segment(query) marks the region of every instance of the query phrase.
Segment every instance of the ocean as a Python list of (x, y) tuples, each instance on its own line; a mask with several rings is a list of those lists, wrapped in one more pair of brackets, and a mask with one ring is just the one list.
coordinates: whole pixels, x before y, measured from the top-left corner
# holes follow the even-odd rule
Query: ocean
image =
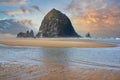
[[(63, 65), (69, 68), (69, 66), (87, 67), (96, 68), (109, 69), (120, 70), (120, 47), (108, 48), (58, 48), (40, 47), (28, 47), (12, 46), (2, 45), (1, 43), (0, 48), (0, 64), (4, 65), (5, 64), (9, 63), (10, 64), (21, 64), (28, 65), (26, 64), (35, 65), (42, 65), (46, 66), (51, 63), (54, 64), (58, 64)], [(115, 44), (119, 44), (120, 42), (120, 41), (116, 41), (110, 40), (112, 41), (105, 41), (105, 40), (102, 42), (110, 42)]]

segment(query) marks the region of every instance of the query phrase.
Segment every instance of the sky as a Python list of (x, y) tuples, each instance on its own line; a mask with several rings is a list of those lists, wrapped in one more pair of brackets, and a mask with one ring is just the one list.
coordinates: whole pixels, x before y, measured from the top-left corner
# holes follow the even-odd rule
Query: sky
[(65, 14), (69, 17), (77, 33), (81, 35), (85, 35), (86, 33), (90, 32), (92, 36), (97, 37), (120, 37), (120, 0), (0, 0), (0, 20), (14, 19), (19, 21), (20, 19), (22, 22), (29, 21), (34, 24), (34, 29), (38, 30), (44, 17), (52, 8), (57, 8), (55, 9), (59, 10)]

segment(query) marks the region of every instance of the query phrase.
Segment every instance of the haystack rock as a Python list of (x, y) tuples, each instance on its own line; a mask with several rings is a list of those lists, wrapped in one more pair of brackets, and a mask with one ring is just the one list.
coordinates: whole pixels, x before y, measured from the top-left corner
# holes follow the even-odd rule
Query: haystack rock
[(52, 9), (44, 18), (40, 27), (38, 34), (37, 33), (36, 37), (80, 37), (75, 31), (70, 20), (66, 15), (55, 9)]

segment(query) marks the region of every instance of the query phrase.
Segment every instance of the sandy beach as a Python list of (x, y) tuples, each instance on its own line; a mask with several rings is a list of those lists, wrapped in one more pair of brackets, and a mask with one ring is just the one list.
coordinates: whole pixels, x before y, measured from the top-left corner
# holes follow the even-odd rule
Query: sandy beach
[(79, 68), (74, 66), (70, 66), (68, 69), (66, 66), (53, 64), (49, 64), (46, 66), (30, 65), (25, 65), (27, 66), (23, 65), (14, 64), (10, 64), (8, 65), (3, 66), (5, 67), (0, 67), (0, 80), (120, 80), (120, 71), (115, 71), (103, 69), (86, 68)]
[(0, 44), (3, 44), (13, 46), (27, 46), (42, 47), (57, 47), (61, 48), (59, 47), (64, 48), (71, 47), (86, 48), (99, 48), (102, 47), (100, 48), (109, 47), (116, 47), (116, 45), (114, 44), (110, 44), (97, 42), (86, 40), (72, 39), (61, 39), (55, 38), (57, 39), (53, 38), (53, 39), (48, 38), (34, 39), (19, 39), (15, 38), (17, 39), (10, 39), (0, 40)]

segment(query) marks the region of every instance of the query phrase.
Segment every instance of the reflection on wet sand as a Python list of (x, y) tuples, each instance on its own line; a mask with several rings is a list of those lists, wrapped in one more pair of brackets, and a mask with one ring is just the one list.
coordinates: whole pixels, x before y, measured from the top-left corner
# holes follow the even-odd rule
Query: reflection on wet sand
[(84, 49), (76, 48), (52, 48), (34, 47), (17, 47), (5, 46), (1, 45), (0, 48), (0, 56), (0, 80), (57, 80), (100, 80), (120, 80), (120, 67), (119, 63), (120, 57), (120, 53), (119, 55), (120, 48), (95, 48), (97, 49), (89, 48), (82, 48)]

